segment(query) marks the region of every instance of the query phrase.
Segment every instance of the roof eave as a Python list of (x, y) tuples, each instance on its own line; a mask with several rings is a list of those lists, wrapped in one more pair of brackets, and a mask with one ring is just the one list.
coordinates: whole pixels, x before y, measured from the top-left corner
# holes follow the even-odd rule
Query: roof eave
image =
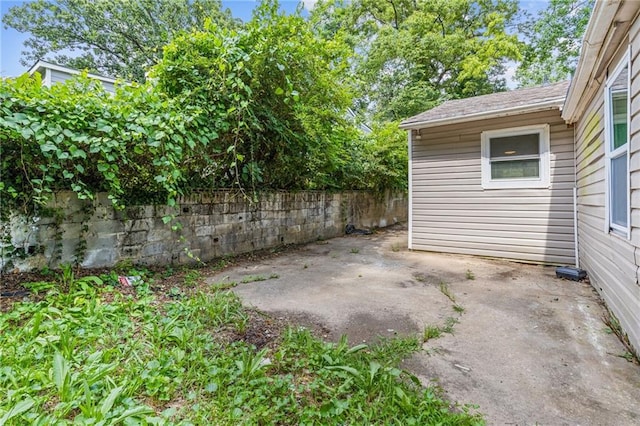
[(588, 100), (585, 94), (598, 76), (593, 74), (599, 74), (598, 68), (602, 68), (601, 59), (602, 52), (609, 47), (615, 38), (609, 30), (617, 22), (626, 22), (631, 20), (638, 12), (639, 3), (625, 2), (618, 0), (611, 0), (609, 1), (596, 1), (588, 24), (583, 39), (579, 61), (567, 94), (562, 116), (567, 123), (575, 123), (581, 115)]
[[(59, 65), (45, 61), (39, 60), (26, 72), (30, 75), (32, 75), (36, 72), (40, 72), (42, 75), (41, 69), (45, 69), (48, 68), (54, 70), (76, 75), (80, 75), (82, 71), (72, 68), (64, 66)], [(87, 75), (88, 77), (110, 83), (115, 83), (118, 81), (112, 78), (96, 74), (88, 73)]]
[(404, 130), (429, 128), (434, 127), (492, 118), (497, 118), (515, 115), (544, 111), (554, 109), (561, 110), (564, 102), (564, 95), (563, 97), (539, 103), (526, 105), (503, 109), (470, 114), (463, 116), (453, 117), (434, 120), (425, 120), (414, 122), (402, 122), (399, 127)]

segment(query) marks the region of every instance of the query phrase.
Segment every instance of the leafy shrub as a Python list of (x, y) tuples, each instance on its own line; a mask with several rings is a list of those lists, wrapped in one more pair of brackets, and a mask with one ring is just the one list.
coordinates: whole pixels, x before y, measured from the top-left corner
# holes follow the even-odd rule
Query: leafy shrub
[(181, 165), (189, 152), (195, 152), (196, 146), (208, 144), (212, 138), (198, 108), (179, 104), (147, 86), (122, 85), (114, 96), (110, 96), (99, 83), (84, 76), (47, 88), (42, 86), (38, 75), (34, 78), (24, 75), (16, 79), (0, 80), (0, 151), (2, 180), (0, 184), (0, 194), (4, 200), (14, 200), (7, 206), (33, 207), (31, 203), (44, 204), (54, 191), (73, 190), (82, 199), (92, 198), (96, 192), (103, 191), (117, 204), (141, 193), (161, 195), (171, 200), (175, 199), (185, 178)]
[(3, 214), (18, 207), (25, 211), (34, 211), (57, 191), (72, 190), (82, 199), (89, 199), (104, 190), (116, 205), (159, 203), (175, 204), (176, 196), (197, 190), (236, 187), (254, 190), (277, 189), (384, 189), (406, 187), (406, 148), (403, 134), (394, 123), (375, 129), (371, 135), (363, 135), (346, 113), (352, 100), (349, 82), (342, 77), (349, 66), (350, 50), (338, 32), (331, 41), (320, 38), (300, 15), (281, 15), (275, 2), (264, 2), (245, 26), (237, 31), (207, 23), (204, 30), (185, 33), (164, 48), (164, 59), (150, 71), (147, 84), (121, 84), (114, 96), (107, 93), (100, 84), (84, 75), (49, 88), (43, 87), (39, 75), (0, 80), (0, 194)]
[(340, 159), (348, 154), (350, 141), (359, 137), (353, 124), (347, 120), (347, 108), (351, 103), (351, 93), (341, 79), (347, 64), (349, 50), (339, 37), (329, 42), (314, 34), (308, 22), (298, 15), (280, 15), (276, 2), (264, 2), (243, 29), (237, 32), (208, 23), (203, 31), (195, 31), (177, 38), (165, 48), (163, 59), (151, 73), (160, 88), (170, 96), (200, 106), (207, 114), (210, 121), (231, 124), (215, 126), (225, 148), (201, 157), (201, 166), (220, 171), (216, 179), (206, 184), (229, 186), (235, 184), (252, 188), (299, 189), (313, 187), (343, 187), (343, 182), (330, 179), (331, 175), (339, 170)]

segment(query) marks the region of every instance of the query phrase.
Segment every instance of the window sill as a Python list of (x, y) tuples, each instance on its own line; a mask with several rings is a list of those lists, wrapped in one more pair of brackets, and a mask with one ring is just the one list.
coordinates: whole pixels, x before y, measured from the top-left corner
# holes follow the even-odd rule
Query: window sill
[(628, 230), (620, 230), (612, 228), (610, 228), (608, 234), (624, 240), (625, 241), (629, 241), (630, 239), (628, 236)]

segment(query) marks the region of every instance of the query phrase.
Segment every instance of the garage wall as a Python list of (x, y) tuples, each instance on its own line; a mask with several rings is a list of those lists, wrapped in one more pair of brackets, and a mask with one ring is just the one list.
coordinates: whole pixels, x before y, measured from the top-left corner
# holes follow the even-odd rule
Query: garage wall
[[(564, 123), (557, 109), (543, 112), (422, 129), (412, 133), (411, 171), (412, 203), (411, 207), (412, 249), (467, 254), (555, 264), (574, 264), (573, 200), (574, 172), (573, 130)], [(551, 170), (550, 189), (483, 189), (481, 185), (481, 133), (485, 131), (540, 124), (550, 124)]]

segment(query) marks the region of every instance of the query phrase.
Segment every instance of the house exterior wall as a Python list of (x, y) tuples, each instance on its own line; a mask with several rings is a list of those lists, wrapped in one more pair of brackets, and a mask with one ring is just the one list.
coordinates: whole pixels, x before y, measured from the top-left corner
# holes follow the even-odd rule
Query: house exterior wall
[(632, 25), (628, 35), (621, 43), (621, 49), (608, 66), (610, 72), (630, 44), (632, 55), (630, 66), (631, 80), (631, 97), (629, 161), (631, 200), (630, 207), (631, 239), (608, 232), (606, 224), (606, 184), (604, 133), (604, 86), (606, 75), (599, 81), (593, 80), (598, 89), (575, 124), (576, 130), (575, 140), (577, 163), (579, 260), (582, 268), (587, 270), (592, 284), (618, 319), (636, 352), (640, 353), (640, 286), (638, 282), (640, 263), (640, 83), (640, 58), (637, 53), (640, 49), (640, 21), (636, 20)]
[[(574, 264), (573, 195), (574, 171), (573, 129), (567, 127), (557, 109), (546, 111), (422, 129), (412, 133), (411, 166), (411, 249), (467, 254), (555, 264)], [(481, 135), (483, 131), (504, 129), (547, 123), (550, 127), (550, 189), (483, 189), (481, 175)]]
[[(53, 69), (47, 69), (46, 71), (51, 76), (46, 80), (46, 84), (50, 86), (57, 83), (62, 83), (76, 76), (77, 74), (66, 72), (61, 70)], [(115, 93), (115, 88), (113, 82), (103, 80), (98, 78), (101, 82), (105, 90), (110, 93)]]

